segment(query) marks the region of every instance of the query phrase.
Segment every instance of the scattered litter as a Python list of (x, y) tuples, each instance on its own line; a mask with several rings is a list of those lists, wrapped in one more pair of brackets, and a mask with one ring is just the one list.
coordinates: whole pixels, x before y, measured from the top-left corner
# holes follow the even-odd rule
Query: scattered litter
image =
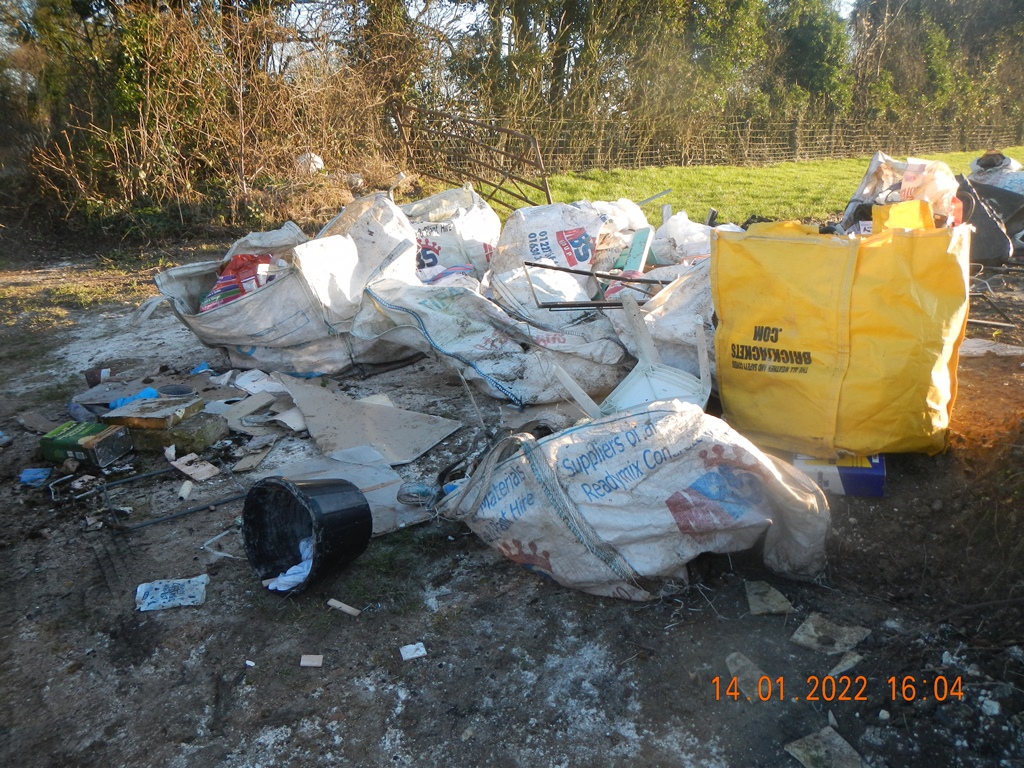
[(850, 651), (843, 654), (838, 663), (828, 672), (828, 676), (837, 677), (851, 670), (863, 660), (863, 656), (854, 652)]
[(171, 462), (173, 466), (185, 474), (192, 480), (196, 482), (200, 482), (212, 478), (220, 473), (220, 469), (214, 465), (202, 459), (193, 452), (176, 460)]
[(97, 420), (97, 415), (86, 407), (76, 402), (69, 402), (66, 407), (67, 412), (73, 421), (81, 423), (95, 423)]
[[(81, 464), (79, 460), (71, 458), (67, 458), (61, 465), (61, 472), (65, 474), (72, 474), (78, 471)], [(118, 467), (112, 467), (104, 470), (106, 474), (107, 471), (114, 471), (118, 470)], [(131, 471), (132, 467), (129, 465), (125, 471)]]
[(838, 495), (844, 495), (864, 497), (884, 497), (886, 473), (884, 455), (860, 456), (844, 456), (828, 459), (817, 459), (805, 455), (797, 454), (792, 461), (793, 466), (808, 475), (824, 491)]
[(161, 398), (181, 398), (194, 396), (198, 393), (195, 388), (187, 384), (176, 383), (159, 386), (157, 390)]
[(276, 396), (268, 392), (261, 392), (234, 403), (222, 413), (232, 431), (239, 432), (253, 436), (258, 436), (276, 433), (275, 428), (259, 425), (250, 426), (243, 423), (244, 418), (270, 406), (276, 401)]
[[(372, 533), (371, 513), (365, 498), (352, 483), (337, 478), (293, 480), (281, 477), (266, 477), (254, 484), (246, 496), (243, 512), (242, 530), (246, 555), (257, 576), (269, 588), (287, 592), (298, 591), (327, 569), (343, 567), (364, 552)], [(281, 572), (294, 569), (293, 577)]]
[(433, 517), (432, 511), (428, 510), (418, 501), (414, 503), (399, 498), (403, 483), (402, 478), (375, 448), (367, 445), (334, 452), (329, 457), (291, 463), (287, 467), (287, 477), (294, 482), (336, 480), (353, 484), (363, 495), (372, 515), (372, 534), (377, 536), (398, 530), (405, 527), (425, 522)]
[(275, 395), (286, 394), (288, 389), (275, 378), (260, 370), (252, 369), (237, 375), (233, 383), (235, 387), (243, 390), (253, 395), (263, 393), (267, 393)]
[(9, 447), (13, 442), (13, 438), (0, 430), (0, 448)]
[(400, 649), (401, 656), (404, 662), (416, 658), (425, 657), (427, 653), (423, 643), (419, 642), (414, 644), (403, 646)]
[(698, 379), (685, 371), (664, 365), (658, 353), (635, 300), (631, 295), (625, 293), (622, 297), (622, 308), (638, 349), (638, 364), (603, 402), (600, 410), (603, 415), (609, 415), (635, 405), (673, 398), (696, 404), (702, 409), (706, 407), (711, 391), (711, 378), (702, 318), (694, 315), (693, 324), (697, 334), (700, 375)]
[(753, 615), (791, 614), (795, 608), (784, 595), (766, 582), (762, 581), (745, 581), (746, 595), (750, 612)]
[(89, 386), (93, 387), (110, 379), (112, 372), (110, 368), (106, 367), (95, 367), (82, 372)]
[(117, 398), (109, 402), (109, 407), (112, 411), (122, 407), (132, 402), (145, 399), (157, 399), (159, 395), (158, 391), (152, 387), (147, 387), (135, 393)]
[(201, 549), (216, 557), (225, 557), (234, 559), (238, 559), (235, 555), (216, 549), (211, 549), (210, 545), (218, 541), (229, 534), (233, 532), (233, 529), (228, 529), (209, 539), (200, 546)]
[(239, 373), (237, 370), (232, 369), (222, 374), (210, 377), (210, 383), (220, 386), (231, 386), (235, 376)]
[(355, 608), (335, 599), (332, 598), (327, 600), (327, 605), (332, 608), (339, 610), (353, 617), (357, 617), (361, 614), (361, 610)]
[(861, 768), (862, 762), (859, 753), (830, 726), (816, 733), (785, 745), (784, 749), (806, 768), (821, 768), (825, 766), (829, 768)]
[(167, 461), (173, 463), (176, 459), (176, 445), (172, 444), (165, 447), (164, 451), (164, 455)]
[(313, 538), (309, 537), (301, 540), (298, 545), (300, 561), (271, 581), (266, 585), (269, 590), (276, 591), (288, 591), (305, 582), (308, 578), (312, 569), (313, 557)]
[(300, 667), (312, 667), (317, 668), (323, 666), (323, 662), (324, 656), (322, 655), (303, 654), (300, 659)]
[(397, 500), (403, 504), (417, 506), (426, 506), (433, 497), (436, 491), (436, 487), (422, 483), (412, 482), (403, 482), (399, 488), (397, 496)]
[(860, 642), (870, 634), (870, 629), (858, 626), (842, 626), (833, 623), (818, 613), (813, 613), (799, 626), (790, 639), (794, 643), (810, 650), (821, 651), (831, 654), (844, 653), (851, 650)]
[(189, 480), (185, 480), (181, 485), (178, 492), (178, 500), (187, 500), (190, 496), (193, 490), (194, 486), (193, 482)]
[(359, 402), (341, 393), (333, 393), (320, 386), (295, 379), (285, 381), (288, 390), (305, 417), (308, 429), (322, 453), (330, 454), (338, 450), (371, 444), (393, 465), (411, 462), (462, 426), (459, 422), (439, 417), (392, 407)]
[(71, 490), (79, 493), (93, 487), (103, 482), (96, 477), (96, 476), (85, 474), (72, 481), (69, 486)]
[(107, 424), (123, 425), (135, 429), (169, 429), (202, 411), (205, 404), (203, 400), (193, 394), (192, 396), (168, 398), (134, 400), (99, 417), (100, 421)]
[(731, 676), (735, 677), (742, 693), (751, 701), (759, 700), (759, 683), (763, 677), (767, 677), (766, 673), (754, 664), (750, 659), (740, 652), (735, 652), (726, 657), (726, 663)]
[(307, 427), (302, 411), (297, 407), (293, 407), (274, 416), (273, 420), (279, 422), (295, 432), (299, 432), (306, 431)]
[(253, 661), (248, 659), (244, 661), (246, 666), (251, 668), (256, 666), (256, 663)]
[(211, 370), (209, 363), (204, 361), (195, 367), (190, 371), (190, 375), (194, 375), (206, 372), (210, 372)]
[(100, 467), (106, 467), (132, 450), (133, 446), (131, 435), (125, 426), (72, 422), (64, 424), (43, 436), (40, 441), (43, 457), (49, 461), (62, 462), (68, 458), (89, 462)]
[(240, 472), (249, 471), (256, 468), (270, 452), (277, 439), (276, 435), (264, 435), (253, 437), (243, 448), (244, 455), (232, 468), (232, 472)]
[(46, 484), (51, 474), (52, 470), (48, 468), (28, 468), (23, 470), (20, 474), (19, 480), (21, 484), (36, 488), (40, 488)]
[(205, 601), (205, 590), (210, 578), (206, 573), (190, 579), (161, 580), (140, 584), (137, 589), (135, 599), (136, 606), (139, 611), (161, 610), (167, 608), (202, 605)]

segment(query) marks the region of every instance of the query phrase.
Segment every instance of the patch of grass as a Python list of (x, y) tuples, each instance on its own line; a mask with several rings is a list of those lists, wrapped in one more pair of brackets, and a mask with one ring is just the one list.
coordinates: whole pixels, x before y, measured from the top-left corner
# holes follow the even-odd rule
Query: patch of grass
[(344, 578), (345, 601), (358, 607), (380, 602), (396, 614), (409, 613), (421, 604), (421, 585), (413, 576), (420, 568), (420, 558), (415, 545), (416, 531), (405, 529), (371, 541), (365, 553), (350, 566)]
[[(661, 205), (670, 204), (674, 213), (685, 210), (693, 220), (703, 222), (710, 207), (718, 210), (718, 222), (742, 223), (754, 215), (768, 218), (823, 221), (843, 210), (865, 174), (870, 157), (850, 159), (791, 162), (762, 167), (706, 166), (650, 168), (635, 170), (590, 171), (578, 174), (560, 174), (548, 178), (555, 201), (600, 200), (613, 201), (623, 197), (637, 203), (669, 188), (673, 191), (643, 207), (650, 223), (661, 223)], [(969, 162), (983, 153), (979, 151), (920, 155), (924, 159), (945, 161), (955, 173), (969, 174)], [(1024, 146), (1005, 149), (1007, 156), (1024, 157)]]

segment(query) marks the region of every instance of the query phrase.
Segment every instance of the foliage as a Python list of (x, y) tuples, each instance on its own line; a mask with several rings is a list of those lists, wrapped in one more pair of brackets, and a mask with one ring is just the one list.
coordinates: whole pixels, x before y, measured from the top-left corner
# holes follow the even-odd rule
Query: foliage
[[(809, 144), (830, 146), (852, 124), (890, 153), (918, 146), (921, 133), (943, 125), (968, 150), (970, 129), (979, 122), (1024, 132), (1019, 83), (1024, 70), (1024, 0), (856, 0), (849, 19), (841, 17), (833, 0), (447, 0), (413, 3), (396, 0), (231, 0), (221, 3), (133, 0), (16, 0), (0, 7), (0, 179), (26, 167), (34, 185), (73, 222), (149, 235), (208, 222), (254, 225), (287, 217), (308, 221), (350, 200), (349, 174), (360, 173), (366, 186), (386, 187), (397, 170), (411, 168), (393, 114), (403, 103), (456, 114), (532, 134), (561, 168), (612, 167), (630, 156), (680, 164), (718, 156), (757, 162), (766, 146), (783, 145), (797, 158)], [(296, 159), (312, 151), (324, 159), (323, 173)]]

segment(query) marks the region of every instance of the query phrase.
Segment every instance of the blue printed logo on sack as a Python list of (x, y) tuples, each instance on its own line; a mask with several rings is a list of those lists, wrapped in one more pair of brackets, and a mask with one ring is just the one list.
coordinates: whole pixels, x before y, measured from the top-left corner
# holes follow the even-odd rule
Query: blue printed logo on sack
[(573, 267), (580, 263), (590, 263), (594, 252), (593, 240), (584, 228), (575, 228), (570, 230), (556, 232), (556, 239), (569, 266)]
[(417, 253), (417, 269), (423, 269), (433, 267), (439, 263), (440, 257), (440, 247), (438, 243), (430, 241), (428, 238), (417, 238), (417, 243), (419, 247)]

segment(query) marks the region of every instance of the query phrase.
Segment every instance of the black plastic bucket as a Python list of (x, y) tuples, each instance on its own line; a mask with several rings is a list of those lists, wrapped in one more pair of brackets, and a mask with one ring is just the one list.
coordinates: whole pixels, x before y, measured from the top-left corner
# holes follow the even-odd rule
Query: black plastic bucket
[(299, 542), (312, 536), (313, 542), (311, 571), (304, 581), (286, 592), (299, 592), (325, 571), (344, 567), (365, 551), (372, 534), (372, 516), (365, 497), (355, 485), (343, 479), (290, 480), (284, 477), (275, 476), (261, 479), (249, 490), (244, 504), (242, 530), (245, 550), (249, 561), (261, 581), (279, 576), (301, 560)]

